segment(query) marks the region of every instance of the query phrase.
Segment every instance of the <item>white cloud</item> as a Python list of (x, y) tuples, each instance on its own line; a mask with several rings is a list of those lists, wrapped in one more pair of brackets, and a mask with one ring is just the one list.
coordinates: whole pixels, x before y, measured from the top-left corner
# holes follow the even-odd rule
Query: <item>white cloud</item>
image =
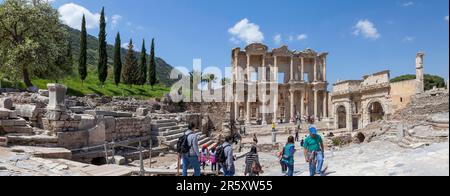
[(448, 15), (444, 18), (448, 23), (449, 21), (449, 16)]
[(66, 24), (71, 27), (80, 30), (81, 28), (82, 17), (84, 13), (85, 14), (86, 22), (86, 28), (89, 29), (97, 28), (99, 23), (100, 15), (99, 13), (93, 13), (84, 7), (81, 6), (73, 3), (63, 4), (60, 8), (59, 6), (58, 12), (60, 13), (60, 19), (64, 22), (62, 23)]
[(274, 43), (277, 45), (281, 44), (282, 40), (282, 38), (281, 34), (276, 34), (278, 35), (275, 35), (273, 39), (274, 39)]
[(411, 1), (407, 2), (406, 2), (401, 5), (404, 7), (409, 7), (414, 5), (415, 3)]
[(297, 40), (300, 41), (302, 41), (308, 39), (308, 35), (306, 34), (301, 34), (297, 36)]
[(111, 26), (113, 29), (116, 28), (119, 23), (119, 22), (122, 18), (122, 16), (118, 15), (113, 15), (111, 18)]
[(353, 33), (356, 37), (357, 36), (361, 35), (368, 39), (372, 39), (375, 40), (381, 37), (380, 33), (379, 33), (374, 24), (370, 21), (366, 19), (362, 20), (359, 20), (355, 26), (353, 28), (355, 29)]
[(417, 39), (415, 37), (411, 36), (407, 36), (405, 37), (404, 37), (402, 41), (406, 43), (411, 43), (415, 41)]
[(232, 38), (229, 40), (235, 43), (243, 41), (244, 42), (248, 44), (260, 42), (263, 42), (264, 38), (264, 34), (260, 31), (260, 27), (256, 24), (252, 23), (246, 18), (239, 22), (234, 25), (235, 26), (231, 28), (227, 31), (232, 35)]
[(289, 42), (293, 42), (294, 40), (294, 36), (290, 35), (288, 38)]

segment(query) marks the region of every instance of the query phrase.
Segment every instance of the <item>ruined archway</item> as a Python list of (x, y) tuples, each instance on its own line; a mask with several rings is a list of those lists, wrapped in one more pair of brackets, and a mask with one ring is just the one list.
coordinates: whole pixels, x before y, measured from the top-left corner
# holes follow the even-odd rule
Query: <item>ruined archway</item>
[(336, 113), (337, 117), (338, 129), (342, 129), (347, 128), (347, 119), (346, 121), (347, 116), (347, 112), (345, 107), (341, 105), (341, 106), (338, 107)]
[(385, 119), (384, 118), (384, 116), (385, 112), (381, 103), (377, 101), (370, 103), (368, 107), (369, 115), (369, 119), (371, 123), (374, 122)]

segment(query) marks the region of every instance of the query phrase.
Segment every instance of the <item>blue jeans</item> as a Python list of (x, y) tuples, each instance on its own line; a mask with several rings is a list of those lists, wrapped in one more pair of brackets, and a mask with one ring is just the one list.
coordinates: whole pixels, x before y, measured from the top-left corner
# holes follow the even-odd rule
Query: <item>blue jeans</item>
[(294, 172), (294, 165), (292, 164), (293, 165), (287, 164), (286, 165), (288, 169), (287, 177), (288, 176), (293, 176)]
[(226, 167), (223, 167), (224, 172), (224, 176), (234, 176), (235, 174), (234, 166), (233, 168), (232, 166), (230, 170), (228, 170), (228, 167), (224, 166)]
[(315, 160), (309, 162), (310, 177), (311, 176), (313, 176), (317, 174), (321, 175), (322, 173), (322, 169), (324, 161), (324, 156), (323, 152), (317, 152), (317, 157), (316, 155)]
[(194, 170), (194, 176), (200, 176), (201, 174), (200, 168), (200, 164), (199, 160), (197, 156), (183, 156), (183, 171), (182, 175), (185, 176), (189, 175), (186, 173), (191, 165)]

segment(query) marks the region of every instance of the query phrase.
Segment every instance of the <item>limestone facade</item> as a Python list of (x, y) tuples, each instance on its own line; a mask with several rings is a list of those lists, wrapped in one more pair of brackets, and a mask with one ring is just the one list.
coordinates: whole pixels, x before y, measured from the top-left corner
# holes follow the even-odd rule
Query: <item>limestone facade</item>
[[(316, 118), (327, 118), (329, 115), (328, 106), (327, 77), (326, 73), (328, 53), (318, 53), (314, 50), (308, 49), (299, 52), (295, 51), (291, 51), (285, 46), (269, 51), (267, 46), (260, 44), (251, 44), (246, 47), (243, 52), (239, 47), (232, 50), (233, 81), (234, 97), (231, 110), (231, 119), (248, 124), (253, 124), (259, 120), (263, 125), (281, 121), (285, 122), (289, 122), (298, 117), (311, 116)], [(279, 90), (273, 94), (274, 85)]]
[(363, 128), (373, 122), (380, 120), (386, 120), (396, 111), (406, 107), (411, 101), (413, 96), (424, 92), (423, 75), (424, 75), (423, 66), (424, 53), (418, 53), (416, 57), (416, 69), (417, 79), (391, 83), (390, 80), (390, 71), (384, 71), (370, 75), (364, 76), (362, 80), (354, 80), (340, 81), (333, 85), (333, 91), (331, 95), (332, 115), (334, 118), (334, 123), (335, 129), (346, 129), (350, 131)]

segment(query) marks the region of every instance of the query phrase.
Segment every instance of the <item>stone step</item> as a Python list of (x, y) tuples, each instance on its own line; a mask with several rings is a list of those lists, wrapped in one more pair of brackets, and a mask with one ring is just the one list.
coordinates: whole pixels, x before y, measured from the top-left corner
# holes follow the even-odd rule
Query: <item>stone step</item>
[(22, 135), (9, 134), (7, 135), (8, 143), (9, 145), (26, 146), (31, 146), (52, 147), (56, 147), (58, 144), (58, 137), (56, 136), (38, 135), (34, 135), (30, 136)]
[(184, 134), (184, 132), (181, 132), (179, 133), (165, 136), (166, 141), (168, 141), (181, 138)]
[(166, 122), (162, 123), (152, 123), (152, 128), (157, 129), (164, 127), (176, 126), (178, 124), (175, 122)]
[(33, 132), (33, 128), (31, 126), (27, 125), (25, 126), (19, 126), (3, 127), (3, 131), (7, 133), (8, 134), (14, 133), (18, 134), (31, 135)]
[(7, 137), (0, 137), (0, 146), (3, 147), (7, 147), (8, 145), (8, 141)]
[(207, 137), (204, 138), (200, 140), (199, 141), (199, 145), (200, 149), (202, 145), (203, 146), (205, 144), (206, 144), (211, 141), (210, 138), (205, 138)]
[(159, 131), (172, 130), (176, 130), (181, 128), (186, 129), (187, 129), (188, 125), (183, 124), (181, 125), (177, 125), (164, 127), (160, 127), (159, 130)]
[(413, 143), (433, 143), (434, 139), (432, 138), (422, 138), (411, 136), (405, 136), (405, 138), (404, 139), (408, 141), (408, 142), (412, 144)]
[(183, 133), (186, 131), (183, 129), (178, 129), (176, 130), (169, 130), (165, 131), (153, 132), (153, 135), (160, 136), (168, 136), (181, 133)]
[(157, 124), (170, 123), (176, 123), (178, 122), (174, 119), (164, 119), (162, 120), (156, 120), (151, 124), (159, 125)]

